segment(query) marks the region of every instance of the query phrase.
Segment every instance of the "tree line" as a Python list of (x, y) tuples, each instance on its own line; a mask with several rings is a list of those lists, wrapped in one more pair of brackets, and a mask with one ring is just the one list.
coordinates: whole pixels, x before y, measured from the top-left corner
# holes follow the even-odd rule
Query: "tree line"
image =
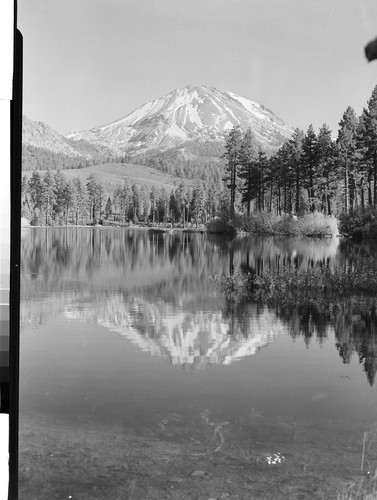
[(298, 215), (307, 212), (319, 211), (328, 215), (351, 214), (356, 210), (377, 206), (377, 85), (359, 117), (351, 106), (347, 108), (340, 121), (336, 140), (332, 140), (332, 132), (326, 124), (322, 125), (317, 134), (311, 124), (306, 132), (296, 128), (291, 139), (283, 144), (277, 152), (268, 158), (266, 154), (256, 142), (251, 130), (243, 132), (240, 127), (234, 127), (226, 137), (224, 158), (226, 162), (226, 174), (224, 179), (230, 192), (230, 214), (232, 218), (236, 212), (266, 211), (278, 214), (289, 213)]
[(35, 169), (29, 179), (24, 175), (22, 183), (22, 215), (28, 219), (32, 225), (50, 225), (73, 224), (78, 225), (103, 223), (112, 221), (117, 224), (147, 222), (156, 223), (197, 224), (202, 224), (228, 209), (227, 192), (222, 182), (205, 182), (198, 180), (190, 184), (182, 180), (171, 192), (163, 188), (135, 184), (125, 177), (123, 184), (116, 185), (111, 196), (105, 193), (105, 189), (92, 172), (84, 182), (79, 178), (67, 179), (60, 169), (54, 172), (49, 169), (44, 173)]

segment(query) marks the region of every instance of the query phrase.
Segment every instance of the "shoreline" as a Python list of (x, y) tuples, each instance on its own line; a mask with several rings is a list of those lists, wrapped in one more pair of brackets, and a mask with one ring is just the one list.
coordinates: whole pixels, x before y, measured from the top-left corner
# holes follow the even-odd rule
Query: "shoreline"
[(49, 229), (110, 229), (133, 230), (138, 230), (160, 232), (193, 232), (204, 233), (208, 232), (206, 228), (181, 228), (175, 227), (171, 228), (167, 227), (155, 227), (151, 226), (147, 227), (135, 225), (131, 226), (126, 226), (102, 225), (59, 225), (55, 226), (41, 225), (30, 225), (26, 226), (22, 226), (21, 229), (42, 229), (40, 228)]
[(134, 225), (132, 226), (96, 225), (75, 225), (59, 225), (55, 226), (41, 225), (35, 225), (22, 226), (20, 230), (31, 229), (99, 229), (136, 230), (157, 232), (166, 233), (186, 232), (187, 233), (203, 233), (220, 235), (238, 237), (256, 236), (275, 237), (298, 238), (328, 239), (337, 238), (352, 238), (352, 235), (340, 234), (329, 234), (321, 236), (317, 235), (299, 235), (280, 233), (256, 232), (242, 231), (230, 232), (232, 231), (224, 232), (209, 231), (207, 228), (201, 228), (165, 227), (143, 226)]

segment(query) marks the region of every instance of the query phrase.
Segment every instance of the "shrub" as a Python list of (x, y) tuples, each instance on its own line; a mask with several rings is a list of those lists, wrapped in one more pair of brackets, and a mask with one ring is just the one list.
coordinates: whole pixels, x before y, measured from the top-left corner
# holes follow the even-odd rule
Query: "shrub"
[(375, 238), (377, 237), (377, 209), (375, 208), (369, 207), (363, 210), (359, 210), (355, 211), (351, 214), (344, 213), (340, 215), (339, 219), (340, 221), (340, 230), (342, 233), (353, 234), (359, 232), (364, 235)]
[(274, 225), (274, 232), (278, 234), (293, 236), (297, 236), (300, 235), (300, 229), (298, 219), (286, 214), (279, 217), (276, 221)]
[(315, 212), (306, 214), (299, 219), (298, 218), (298, 223), (300, 234), (306, 236), (310, 236), (323, 237), (329, 235), (334, 235), (338, 234), (338, 222), (336, 218), (332, 216), (329, 216), (319, 212)]
[(243, 230), (249, 232), (261, 234), (274, 234), (274, 225), (276, 221), (277, 216), (273, 214), (265, 212), (256, 212), (249, 215), (249, 216), (245, 215), (243, 218)]
[(236, 302), (248, 296), (250, 292), (250, 287), (252, 282), (252, 278), (251, 274), (245, 274), (240, 270), (236, 270), (234, 273), (220, 278), (216, 276), (212, 278), (217, 284), (221, 289), (227, 298), (236, 301)]
[(237, 220), (236, 228), (239, 227), (245, 231), (260, 234), (273, 234), (295, 236), (312, 236), (323, 237), (329, 235), (334, 235), (338, 233), (338, 223), (335, 217), (328, 216), (319, 212), (309, 213), (298, 218), (289, 214), (285, 214), (280, 216), (271, 213), (263, 212), (255, 212), (248, 216), (244, 215), (241, 224)]
[(206, 228), (209, 233), (235, 233), (235, 229), (233, 224), (229, 221), (230, 222), (227, 222), (219, 218), (215, 218), (210, 221), (206, 224)]

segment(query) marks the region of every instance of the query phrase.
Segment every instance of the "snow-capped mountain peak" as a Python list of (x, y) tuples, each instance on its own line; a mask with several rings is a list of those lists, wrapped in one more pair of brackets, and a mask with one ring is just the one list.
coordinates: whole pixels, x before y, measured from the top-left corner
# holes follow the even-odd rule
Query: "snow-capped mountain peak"
[(189, 85), (181, 89), (177, 89), (160, 98), (147, 102), (129, 114), (111, 123), (86, 131), (70, 134), (69, 138), (76, 140), (82, 139), (108, 147), (119, 153), (152, 149), (166, 149), (177, 146), (187, 141), (221, 141), (226, 133), (234, 126), (239, 125), (244, 129), (250, 127), (258, 141), (269, 149), (277, 148), (292, 135), (293, 129), (280, 119), (271, 111), (262, 105), (228, 91), (222, 91), (203, 85), (195, 86)]

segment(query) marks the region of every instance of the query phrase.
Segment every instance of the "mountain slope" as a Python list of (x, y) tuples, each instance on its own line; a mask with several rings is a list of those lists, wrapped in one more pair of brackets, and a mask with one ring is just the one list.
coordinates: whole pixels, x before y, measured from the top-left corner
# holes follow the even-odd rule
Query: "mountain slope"
[[(80, 179), (83, 185), (86, 185), (89, 175), (94, 174), (97, 181), (101, 184), (104, 189), (106, 198), (109, 196), (113, 197), (114, 191), (117, 186), (123, 186), (126, 178), (130, 185), (134, 184), (140, 187), (144, 186), (150, 190), (153, 186), (158, 189), (164, 189), (169, 194), (178, 186), (182, 179), (157, 170), (149, 166), (118, 163), (107, 163), (105, 164), (92, 165), (87, 167), (65, 169), (62, 173), (67, 180)], [(32, 174), (31, 170), (23, 172), (25, 177), (28, 181)], [(46, 169), (39, 169), (41, 174), (44, 175)], [(190, 186), (190, 180), (186, 183)]]
[(67, 136), (75, 141), (84, 139), (92, 144), (99, 144), (118, 153), (129, 153), (138, 152), (154, 149), (164, 150), (175, 147), (191, 141), (222, 141), (226, 133), (235, 125), (239, 125), (244, 129), (251, 127), (257, 140), (268, 150), (275, 149), (291, 136), (293, 129), (271, 111), (264, 106), (227, 91), (222, 91), (205, 86), (188, 86), (182, 89), (175, 90), (164, 96), (145, 104), (126, 116), (109, 124), (88, 130), (71, 134)]
[(23, 170), (29, 170), (36, 168), (40, 169), (51, 168), (68, 168), (81, 167), (88, 164), (97, 163), (105, 161), (108, 157), (109, 152), (105, 148), (96, 146), (84, 140), (73, 141), (65, 137), (48, 125), (40, 121), (34, 121), (23, 115), (23, 130), (22, 134), (23, 154)]
[(60, 134), (48, 125), (40, 121), (34, 121), (26, 116), (23, 116), (23, 125), (22, 140), (24, 145), (28, 146), (32, 146), (36, 148), (41, 148), (69, 156), (78, 156), (79, 153), (67, 138)]

